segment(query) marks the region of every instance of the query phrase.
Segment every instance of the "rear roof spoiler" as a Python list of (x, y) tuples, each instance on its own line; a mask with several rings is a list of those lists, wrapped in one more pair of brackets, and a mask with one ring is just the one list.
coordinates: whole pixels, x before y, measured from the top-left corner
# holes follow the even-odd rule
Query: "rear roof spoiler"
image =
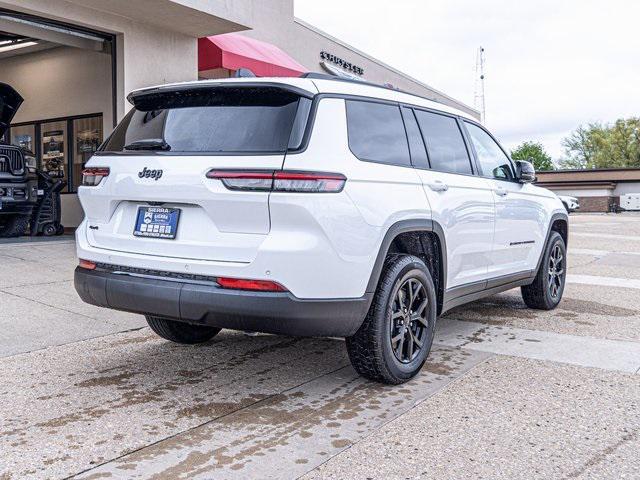
[(189, 83), (154, 87), (132, 91), (126, 98), (131, 104), (136, 105), (136, 100), (152, 95), (157, 94), (191, 92), (211, 90), (217, 90), (229, 88), (253, 88), (257, 89), (262, 88), (271, 88), (289, 92), (299, 96), (313, 99), (314, 93), (298, 87), (284, 83), (255, 81), (229, 82), (228, 81), (217, 83), (204, 82), (198, 83)]

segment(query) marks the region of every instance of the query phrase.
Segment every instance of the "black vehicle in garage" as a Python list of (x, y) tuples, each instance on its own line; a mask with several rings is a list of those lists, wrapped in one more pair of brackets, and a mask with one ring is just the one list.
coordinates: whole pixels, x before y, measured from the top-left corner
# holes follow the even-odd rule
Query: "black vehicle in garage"
[[(36, 172), (36, 158), (34, 154), (25, 148), (0, 141), (0, 237), (16, 237), (25, 233), (38, 199), (38, 182)], [(0, 139), (4, 136), (16, 112), (24, 100), (10, 85), (0, 83)]]

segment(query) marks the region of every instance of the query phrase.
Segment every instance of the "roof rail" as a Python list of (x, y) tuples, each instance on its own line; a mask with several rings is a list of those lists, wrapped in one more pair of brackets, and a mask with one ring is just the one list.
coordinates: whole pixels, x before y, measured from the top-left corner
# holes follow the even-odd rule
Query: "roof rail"
[(383, 85), (368, 81), (354, 78), (342, 77), (329, 74), (314, 72), (307, 72), (302, 74), (299, 78), (317, 79), (324, 80), (329, 80), (347, 82), (372, 86), (410, 95), (427, 100), (444, 105), (448, 105), (435, 97), (431, 98), (409, 92), (405, 90), (394, 87), (390, 85)]

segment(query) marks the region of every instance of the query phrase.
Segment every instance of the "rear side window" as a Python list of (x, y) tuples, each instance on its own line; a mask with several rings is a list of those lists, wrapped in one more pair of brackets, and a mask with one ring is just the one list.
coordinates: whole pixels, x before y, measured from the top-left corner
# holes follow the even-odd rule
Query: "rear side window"
[(419, 110), (415, 110), (416, 116), (425, 141), (432, 169), (443, 172), (461, 174), (472, 174), (471, 162), (462, 134), (455, 118)]
[(117, 152), (143, 150), (161, 150), (165, 152), (196, 153), (281, 153), (286, 151), (292, 134), (299, 146), (309, 112), (310, 100), (294, 93), (273, 87), (225, 87), (221, 88), (205, 88), (155, 93), (134, 98), (135, 107), (118, 126), (103, 147), (102, 151)]
[(411, 166), (406, 134), (399, 106), (372, 102), (347, 100), (346, 102), (349, 146), (354, 155), (361, 160), (404, 166)]

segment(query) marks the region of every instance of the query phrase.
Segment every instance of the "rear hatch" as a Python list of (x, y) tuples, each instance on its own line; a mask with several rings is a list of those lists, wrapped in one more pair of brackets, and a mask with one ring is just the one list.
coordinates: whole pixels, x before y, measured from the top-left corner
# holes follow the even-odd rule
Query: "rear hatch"
[(301, 141), (309, 113), (311, 93), (293, 86), (257, 83), (190, 84), (146, 90), (129, 96), (134, 107), (86, 167), (93, 168), (107, 167), (110, 174), (95, 186), (82, 186), (79, 194), (88, 222), (87, 233), (89, 244), (95, 247), (123, 252), (180, 258), (232, 262), (252, 262), (270, 229), (269, 191), (236, 191), (229, 189), (220, 181), (206, 176), (210, 170), (243, 169), (272, 171), (281, 169), (287, 150)]

